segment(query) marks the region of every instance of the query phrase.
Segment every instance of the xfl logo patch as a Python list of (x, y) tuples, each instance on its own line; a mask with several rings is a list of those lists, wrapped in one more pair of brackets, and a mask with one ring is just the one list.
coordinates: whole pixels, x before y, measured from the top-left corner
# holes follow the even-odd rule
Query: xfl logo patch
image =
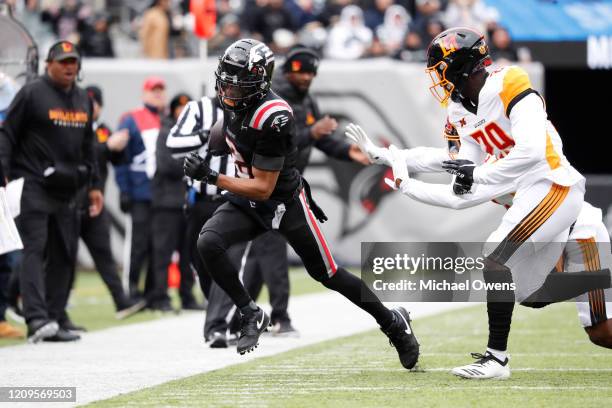
[(289, 119), (289, 117), (285, 115), (279, 115), (272, 121), (271, 126), (274, 129), (278, 132), (280, 132), (281, 128), (288, 123)]

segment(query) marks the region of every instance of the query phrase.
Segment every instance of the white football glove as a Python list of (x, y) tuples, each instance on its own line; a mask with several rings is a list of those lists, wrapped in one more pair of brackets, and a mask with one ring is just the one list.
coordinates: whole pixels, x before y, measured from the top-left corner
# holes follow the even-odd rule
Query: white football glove
[(405, 160), (402, 156), (401, 151), (395, 145), (391, 145), (388, 150), (390, 154), (390, 164), (392, 168), (393, 174), (393, 180), (385, 178), (384, 182), (392, 188), (392, 189), (397, 190), (400, 188), (402, 182), (409, 180), (409, 175), (406, 164)]
[(357, 144), (360, 149), (368, 158), (372, 163), (390, 165), (390, 152), (385, 148), (376, 146), (371, 140), (366, 133), (360, 126), (353, 123), (351, 123), (346, 127), (345, 136)]

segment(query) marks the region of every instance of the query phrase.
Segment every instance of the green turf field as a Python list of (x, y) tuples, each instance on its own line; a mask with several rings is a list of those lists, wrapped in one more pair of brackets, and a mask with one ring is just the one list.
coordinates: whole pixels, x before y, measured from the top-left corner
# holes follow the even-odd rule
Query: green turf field
[(401, 368), (394, 352), (380, 332), (375, 331), (327, 342), (173, 382), (96, 403), (97, 406), (128, 406), (295, 407), (386, 407), (399, 406), (422, 407), (561, 407), (612, 406), (612, 351), (596, 347), (590, 343), (578, 323), (574, 303), (565, 303), (542, 310), (532, 310), (520, 307), (516, 309), (510, 346), (512, 377), (505, 381), (468, 381), (451, 376), (448, 372), (452, 367), (470, 362), (469, 352), (483, 352), (486, 339), (486, 314), (483, 305), (417, 321), (414, 327), (422, 345), (422, 354), (418, 370), (409, 372)]
[[(120, 321), (115, 319), (115, 309), (110, 295), (97, 272), (79, 272), (69, 303), (68, 313), (75, 324), (84, 325), (89, 331), (98, 330), (120, 325), (136, 323), (166, 317), (158, 312), (144, 311), (125, 320)], [(303, 268), (292, 268), (290, 272), (291, 292), (293, 296), (325, 290), (320, 284), (309, 277)], [(0, 347), (22, 344), (26, 340), (16, 340), (0, 339)], [(176, 290), (170, 290), (172, 301), (175, 308), (180, 308), (180, 301)], [(267, 302), (267, 292), (264, 287), (259, 301)], [(25, 331), (25, 326), (17, 324), (9, 319), (11, 323)], [(201, 292), (195, 288), (196, 296), (201, 300)]]

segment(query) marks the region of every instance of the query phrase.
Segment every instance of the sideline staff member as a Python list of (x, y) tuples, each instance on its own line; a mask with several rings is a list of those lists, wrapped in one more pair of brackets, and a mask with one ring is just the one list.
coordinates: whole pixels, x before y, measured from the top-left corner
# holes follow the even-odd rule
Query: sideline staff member
[(0, 132), (0, 161), (10, 178), (25, 177), (18, 228), (24, 244), (23, 259), (20, 274), (24, 313), (28, 327), (29, 342), (47, 341), (71, 341), (80, 338), (61, 327), (67, 320), (64, 310), (68, 299), (73, 261), (76, 254), (79, 233), (77, 193), (81, 186), (88, 185), (89, 212), (91, 216), (98, 216), (104, 203), (96, 167), (93, 148), (92, 105), (86, 92), (74, 83), (80, 68), (80, 55), (73, 43), (63, 41), (55, 44), (50, 48), (47, 59), (46, 74), (21, 88), (9, 108), (6, 119)]

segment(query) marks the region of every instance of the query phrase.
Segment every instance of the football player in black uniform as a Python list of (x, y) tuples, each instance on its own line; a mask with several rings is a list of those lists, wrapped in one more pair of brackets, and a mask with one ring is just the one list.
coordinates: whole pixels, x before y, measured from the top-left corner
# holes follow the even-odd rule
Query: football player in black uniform
[(198, 250), (208, 271), (219, 286), (224, 289), (241, 311), (240, 334), (237, 350), (240, 354), (251, 351), (257, 346), (259, 337), (269, 324), (270, 318), (253, 301), (238, 278), (238, 273), (228, 258), (226, 251), (232, 244), (250, 240), (270, 229), (277, 229), (287, 240), (302, 260), (308, 273), (325, 286), (340, 293), (374, 317), (397, 350), (402, 364), (405, 368), (413, 368), (418, 359), (419, 345), (411, 329), (409, 314), (402, 308), (388, 310), (361, 280), (336, 264), (317, 222), (327, 219), (312, 199), (308, 186), (295, 167), (296, 147), (294, 143), (294, 123), (290, 106), (269, 89), (274, 65), (274, 55), (266, 45), (256, 40), (245, 39), (237, 41), (229, 47), (221, 58), (216, 73), (217, 95), (225, 112), (221, 135), (211, 132), (211, 146), (226, 148), (236, 162), (236, 177), (228, 177), (211, 170), (204, 159), (194, 153), (185, 158), (184, 167), (186, 176), (215, 185), (227, 191), (227, 200), (204, 225), (197, 243)]

